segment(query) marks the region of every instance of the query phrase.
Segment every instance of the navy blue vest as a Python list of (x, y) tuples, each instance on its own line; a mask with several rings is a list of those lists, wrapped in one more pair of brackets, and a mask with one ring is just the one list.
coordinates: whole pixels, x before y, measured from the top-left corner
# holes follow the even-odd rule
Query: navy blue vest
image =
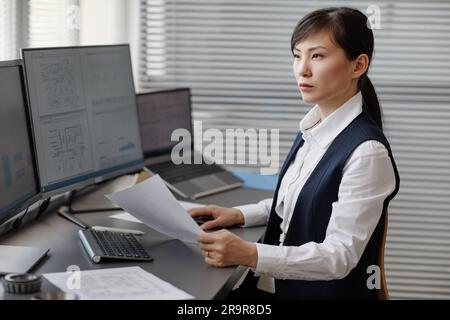
[[(371, 265), (378, 265), (378, 256), (383, 233), (386, 212), (389, 202), (397, 193), (399, 186), (399, 177), (389, 144), (383, 133), (375, 124), (369, 116), (363, 112), (350, 123), (334, 140), (310, 176), (299, 194), (285, 239), (284, 246), (299, 246), (311, 241), (319, 243), (324, 241), (332, 210), (332, 203), (338, 200), (338, 193), (343, 171), (346, 161), (355, 149), (362, 143), (369, 140), (376, 140), (383, 144), (388, 151), (394, 168), (396, 179), (396, 187), (393, 193), (385, 199), (382, 216), (357, 266), (344, 279), (324, 281), (275, 280), (276, 296), (281, 299), (377, 299), (377, 291), (367, 289), (366, 281), (371, 274), (367, 274), (367, 267)], [(281, 169), (264, 241), (265, 244), (279, 245), (280, 227), (281, 220), (275, 211), (280, 183), (287, 169), (304, 141), (300, 132)]]

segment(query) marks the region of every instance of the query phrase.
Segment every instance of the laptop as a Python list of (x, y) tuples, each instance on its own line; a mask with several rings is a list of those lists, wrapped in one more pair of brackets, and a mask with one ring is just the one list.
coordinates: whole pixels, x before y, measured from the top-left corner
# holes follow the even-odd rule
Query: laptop
[(151, 174), (159, 174), (171, 190), (184, 198), (196, 199), (213, 194), (240, 187), (243, 182), (218, 164), (206, 164), (202, 159), (202, 164), (183, 164), (176, 165), (172, 161), (171, 156), (172, 148), (181, 142), (179, 141), (171, 141), (172, 132), (177, 129), (187, 129), (191, 136), (191, 144), (185, 147), (190, 148), (192, 157), (194, 157), (194, 141), (191, 110), (191, 94), (189, 88), (176, 88), (178, 89), (159, 90), (138, 94), (137, 99), (139, 114), (142, 143), (145, 159), (145, 169)]

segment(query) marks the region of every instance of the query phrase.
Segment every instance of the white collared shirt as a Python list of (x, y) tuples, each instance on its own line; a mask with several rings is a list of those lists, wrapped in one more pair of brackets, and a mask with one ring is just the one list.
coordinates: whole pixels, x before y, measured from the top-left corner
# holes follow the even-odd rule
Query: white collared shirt
[[(262, 276), (280, 279), (315, 280), (328, 280), (344, 278), (357, 264), (381, 216), (384, 201), (394, 190), (396, 185), (394, 170), (387, 149), (379, 141), (371, 140), (363, 143), (356, 148), (348, 159), (343, 170), (343, 175), (339, 189), (338, 200), (332, 204), (332, 212), (326, 232), (326, 239), (321, 243), (310, 242), (300, 246), (277, 246), (257, 243), (258, 262), (255, 272)], [(310, 110), (300, 123), (304, 144), (298, 151), (282, 180), (279, 191), (275, 211), (282, 220), (280, 242), (283, 242), (298, 197), (306, 181), (335, 138), (362, 112), (362, 96), (360, 91), (322, 121), (319, 108), (317, 105)], [(245, 226), (252, 226), (266, 224), (270, 213), (273, 199), (267, 199), (255, 204), (236, 207), (244, 213)], [(273, 280), (268, 289), (273, 292)]]

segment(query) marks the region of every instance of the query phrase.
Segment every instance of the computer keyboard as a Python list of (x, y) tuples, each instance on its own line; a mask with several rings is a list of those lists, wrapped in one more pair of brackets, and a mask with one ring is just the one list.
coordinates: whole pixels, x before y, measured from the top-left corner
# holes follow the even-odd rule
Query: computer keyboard
[(142, 246), (133, 234), (107, 231), (101, 231), (89, 229), (85, 230), (81, 229), (79, 232), (79, 237), (83, 245), (93, 262), (98, 263), (105, 259), (116, 259), (142, 261), (152, 261), (153, 259)]

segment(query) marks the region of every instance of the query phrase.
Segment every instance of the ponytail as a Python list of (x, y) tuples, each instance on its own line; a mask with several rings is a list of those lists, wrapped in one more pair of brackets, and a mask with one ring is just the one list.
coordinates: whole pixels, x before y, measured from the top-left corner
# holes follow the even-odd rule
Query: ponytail
[(361, 91), (363, 99), (363, 111), (370, 115), (377, 126), (382, 130), (382, 117), (381, 110), (378, 98), (374, 87), (366, 73), (360, 79), (359, 84), (359, 88)]

